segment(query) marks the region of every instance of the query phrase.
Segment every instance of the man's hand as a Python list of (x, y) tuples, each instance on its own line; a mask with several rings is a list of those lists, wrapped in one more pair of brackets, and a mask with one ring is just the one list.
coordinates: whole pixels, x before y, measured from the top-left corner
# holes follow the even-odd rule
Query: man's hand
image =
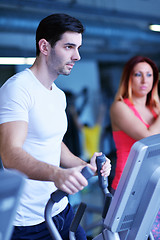
[(57, 188), (63, 191), (68, 193), (69, 194), (73, 194), (77, 193), (77, 192), (82, 190), (84, 187), (88, 185), (88, 181), (86, 179), (81, 173), (82, 169), (86, 166), (82, 165), (84, 166), (80, 166), (66, 169), (60, 168), (59, 168), (57, 173), (57, 177), (56, 177), (54, 182)]
[[(103, 165), (100, 172), (102, 173), (100, 174), (104, 177), (108, 177), (110, 175), (111, 167), (110, 158), (109, 160), (106, 156), (106, 161)], [(95, 172), (97, 171), (96, 161), (96, 157), (99, 156), (103, 155), (102, 154), (102, 152), (95, 152), (90, 161), (90, 165), (89, 163), (91, 169)]]

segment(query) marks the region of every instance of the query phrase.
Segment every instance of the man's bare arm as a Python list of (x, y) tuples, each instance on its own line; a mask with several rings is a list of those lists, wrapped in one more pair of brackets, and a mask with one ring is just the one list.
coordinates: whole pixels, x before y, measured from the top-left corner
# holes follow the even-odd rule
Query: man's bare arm
[[(62, 141), (61, 148), (61, 166), (66, 168), (70, 168), (78, 166), (81, 166), (82, 168), (87, 165), (88, 166), (92, 169), (93, 172), (96, 172), (97, 169), (96, 164), (96, 157), (101, 155), (103, 153), (99, 152), (95, 152), (90, 160), (90, 162), (89, 164), (78, 157), (77, 157), (73, 154), (70, 151), (64, 143)], [(109, 176), (111, 168), (110, 160), (107, 158), (106, 157), (106, 162), (102, 167), (101, 172), (102, 176), (106, 176), (105, 177)]]
[(5, 123), (0, 125), (0, 153), (4, 167), (7, 168), (11, 168), (16, 169), (24, 173), (31, 179), (45, 181), (50, 181), (54, 182), (57, 187), (58, 188), (70, 194), (76, 193), (78, 191), (83, 189), (83, 187), (87, 185), (87, 181), (80, 173), (82, 167), (80, 166), (74, 168), (66, 169), (62, 169), (62, 168), (45, 163), (36, 159), (25, 151), (24, 151), (22, 147), (25, 140), (27, 134), (28, 126), (27, 122), (21, 121), (16, 121), (12, 122)]
[(69, 168), (79, 166), (86, 166), (87, 164), (87, 163), (78, 157), (73, 154), (63, 142), (62, 141), (61, 148), (61, 165), (62, 167)]
[(12, 122), (5, 123), (0, 125), (0, 153), (4, 167), (7, 168), (11, 168), (16, 169), (24, 173), (31, 179), (46, 181), (54, 181), (54, 180), (53, 176), (57, 174), (58, 169), (59, 168), (40, 161), (36, 159), (29, 154), (25, 151), (24, 151), (22, 147), (26, 137), (27, 133), (28, 126), (27, 122), (23, 121), (14, 121)]

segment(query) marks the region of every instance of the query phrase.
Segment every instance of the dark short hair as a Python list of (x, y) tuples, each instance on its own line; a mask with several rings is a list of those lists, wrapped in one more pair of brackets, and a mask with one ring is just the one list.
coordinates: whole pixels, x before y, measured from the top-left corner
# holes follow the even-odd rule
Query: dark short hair
[(41, 22), (40, 22), (36, 32), (36, 55), (38, 56), (40, 52), (38, 42), (39, 44), (39, 40), (43, 38), (47, 40), (50, 44), (52, 48), (53, 47), (57, 41), (61, 39), (62, 33), (63, 35), (66, 31), (70, 31), (80, 33), (82, 34), (84, 32), (84, 28), (81, 22), (77, 19), (73, 17), (66, 14), (52, 14), (41, 20)]

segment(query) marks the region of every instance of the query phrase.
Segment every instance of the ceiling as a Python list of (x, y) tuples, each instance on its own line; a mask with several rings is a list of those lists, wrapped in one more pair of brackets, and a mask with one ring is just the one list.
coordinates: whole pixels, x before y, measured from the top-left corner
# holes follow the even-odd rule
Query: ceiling
[(35, 32), (39, 22), (44, 17), (53, 13), (67, 13), (81, 20), (85, 27), (85, 31), (83, 39), (83, 45), (81, 49), (81, 54), (84, 59), (94, 59), (100, 62), (117, 63), (122, 63), (129, 59), (131, 56), (140, 54), (150, 57), (160, 65), (160, 33), (152, 32), (147, 28), (150, 23), (160, 23), (160, 15), (159, 11), (160, 7), (160, 0), (136, 0), (132, 1), (124, 0), (57, 0), (0, 0), (0, 56), (24, 56), (26, 57), (35, 56)]

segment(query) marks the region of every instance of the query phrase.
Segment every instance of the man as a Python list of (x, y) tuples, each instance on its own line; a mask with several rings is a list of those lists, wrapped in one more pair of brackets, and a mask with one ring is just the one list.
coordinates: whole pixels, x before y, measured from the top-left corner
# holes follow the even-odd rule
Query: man
[[(38, 26), (36, 33), (36, 60), (30, 69), (26, 69), (10, 78), (0, 89), (0, 153), (4, 167), (16, 169), (24, 173), (28, 176), (14, 223), (15, 227), (12, 239), (16, 240), (25, 239), (29, 240), (40, 239), (51, 239), (44, 221), (44, 210), (51, 193), (58, 188), (72, 195), (87, 186), (87, 180), (82, 176), (81, 171), (87, 163), (71, 153), (62, 140), (67, 128), (67, 122), (65, 110), (66, 106), (66, 101), (64, 93), (53, 83), (59, 75), (69, 75), (76, 61), (80, 60), (79, 49), (82, 43), (82, 34), (84, 29), (80, 21), (66, 14), (53, 14), (43, 19)], [(73, 217), (73, 212), (66, 196), (61, 201), (54, 206), (52, 214), (55, 224), (63, 239), (68, 239), (68, 229)], [(101, 172), (104, 177), (110, 174), (110, 162), (108, 159), (102, 168)], [(95, 158), (102, 153), (95, 153), (92, 158), (91, 163), (87, 165), (94, 171), (96, 170), (95, 163)], [(77, 239), (86, 239), (83, 229), (79, 227), (76, 233)]]

